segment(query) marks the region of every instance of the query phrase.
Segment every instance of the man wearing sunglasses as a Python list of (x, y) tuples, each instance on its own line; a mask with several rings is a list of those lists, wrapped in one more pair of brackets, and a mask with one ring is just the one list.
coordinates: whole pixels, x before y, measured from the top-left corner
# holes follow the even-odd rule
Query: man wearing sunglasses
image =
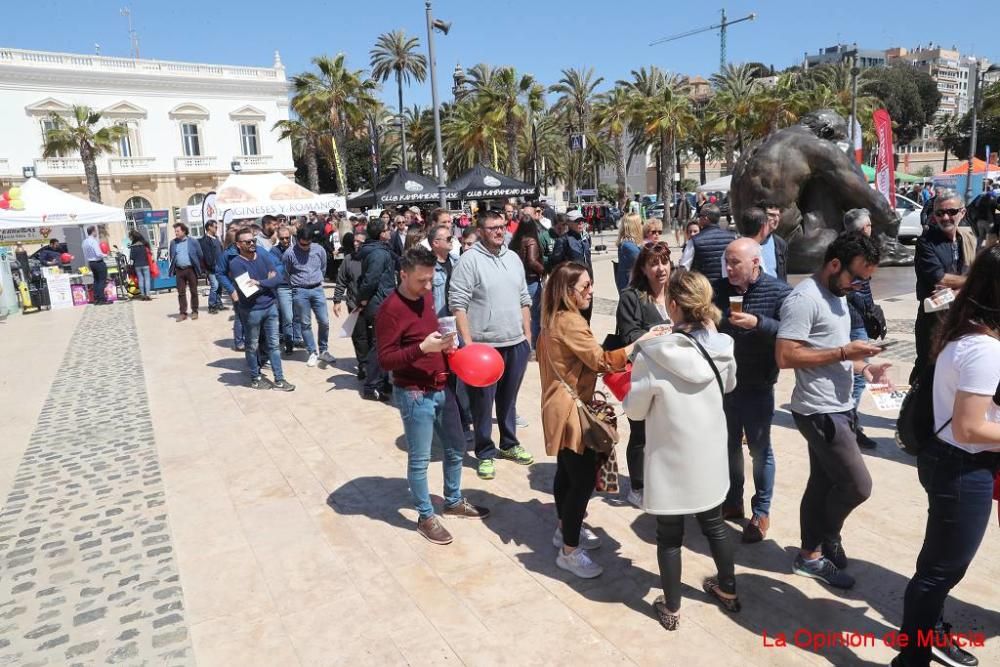
[(934, 333), (939, 320), (939, 313), (925, 313), (923, 305), (924, 299), (944, 288), (956, 290), (963, 286), (972, 258), (968, 257), (964, 245), (961, 241), (958, 228), (965, 215), (965, 209), (961, 198), (954, 190), (942, 190), (934, 200), (930, 223), (917, 241), (914, 266), (916, 277), (916, 296), (919, 303), (915, 326), (916, 359), (910, 377), (911, 384), (927, 364)]
[[(284, 379), (279, 346), (279, 320), (276, 289), (282, 280), (283, 270), (269, 251), (258, 252), (257, 241), (252, 230), (247, 228), (239, 232), (236, 241), (239, 254), (230, 261), (229, 270), (235, 288), (231, 296), (242, 316), (245, 332), (245, 356), (251, 375), (250, 388), (265, 390), (293, 391), (295, 387)], [(274, 383), (262, 376), (257, 351), (260, 344), (266, 345), (265, 354), (269, 359), (275, 378)]]
[(779, 368), (795, 369), (795, 381), (790, 407), (796, 426), (807, 442), (810, 473), (800, 506), (801, 544), (792, 569), (794, 573), (817, 579), (833, 587), (847, 589), (853, 587), (855, 579), (843, 571), (849, 563), (842, 545), (841, 531), (848, 515), (871, 495), (872, 480), (859, 449), (854, 427), (856, 419), (851, 395), (854, 371), (861, 372), (869, 383), (888, 383), (887, 372), (890, 364), (869, 363), (866, 358), (878, 355), (881, 349), (865, 340), (850, 341), (851, 320), (845, 296), (858, 288), (874, 274), (881, 258), (879, 247), (869, 238), (859, 233), (842, 233), (826, 248), (823, 265), (815, 274), (802, 280), (786, 298), (780, 312), (775, 357)]

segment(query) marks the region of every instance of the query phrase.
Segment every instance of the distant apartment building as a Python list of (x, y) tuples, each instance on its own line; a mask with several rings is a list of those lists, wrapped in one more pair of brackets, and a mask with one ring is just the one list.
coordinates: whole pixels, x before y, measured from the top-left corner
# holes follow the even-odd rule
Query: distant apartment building
[(844, 61), (853, 51), (857, 51), (857, 61), (859, 68), (863, 69), (871, 67), (877, 67), (886, 65), (886, 54), (885, 50), (859, 49), (856, 44), (849, 45), (845, 44), (839, 44), (821, 49), (818, 54), (804, 54), (803, 69), (829, 64), (836, 64)]

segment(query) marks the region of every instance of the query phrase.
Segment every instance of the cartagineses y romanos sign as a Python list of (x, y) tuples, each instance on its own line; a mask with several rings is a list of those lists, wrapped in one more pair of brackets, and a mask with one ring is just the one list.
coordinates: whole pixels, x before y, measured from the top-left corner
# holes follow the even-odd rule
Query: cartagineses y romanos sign
[[(267, 214), (274, 215), (282, 214), (292, 216), (306, 215), (310, 211), (325, 212), (332, 208), (339, 211), (346, 210), (346, 203), (343, 196), (331, 194), (318, 196), (312, 199), (294, 200), (277, 200), (261, 203), (239, 203), (227, 204), (216, 201), (215, 207), (220, 217), (231, 210), (233, 219), (257, 218)], [(188, 222), (202, 222), (202, 204), (185, 207), (184, 212)]]

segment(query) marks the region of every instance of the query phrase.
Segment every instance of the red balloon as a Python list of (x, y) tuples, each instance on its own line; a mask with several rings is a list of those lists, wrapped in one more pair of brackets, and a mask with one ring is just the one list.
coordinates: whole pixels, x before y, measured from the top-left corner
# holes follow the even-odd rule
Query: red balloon
[(67, 264), (73, 261), (73, 257), (70, 253), (66, 252), (61, 254), (60, 259), (61, 263)]
[(502, 376), (504, 372), (504, 362), (502, 357), (494, 348), (484, 344), (472, 343), (460, 349), (449, 357), (449, 364), (452, 371), (467, 385), (475, 387), (487, 387), (497, 382)]
[(107, 241), (102, 241), (100, 244), (101, 251), (106, 254), (110, 254), (110, 247)]
[(6, 210), (10, 208), (10, 203), (8, 200), (4, 199), (0, 199), (0, 209), (2, 209)]
[(625, 371), (620, 372), (608, 373), (603, 376), (604, 384), (619, 401), (623, 401), (625, 396), (629, 393), (631, 386), (632, 363), (628, 363)]

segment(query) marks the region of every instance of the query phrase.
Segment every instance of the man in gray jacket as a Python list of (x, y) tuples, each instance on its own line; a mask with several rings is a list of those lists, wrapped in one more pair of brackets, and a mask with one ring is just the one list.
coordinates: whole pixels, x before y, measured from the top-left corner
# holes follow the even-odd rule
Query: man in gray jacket
[[(503, 243), (507, 224), (501, 214), (490, 211), (480, 221), (480, 240), (468, 251), (463, 254), (453, 270), (449, 291), (449, 305), (455, 317), (459, 334), (464, 344), (481, 343), (495, 348), (503, 358), (505, 366), (504, 374), (496, 384), (482, 388), (469, 387), (479, 478), (492, 480), (495, 476), (494, 458), (498, 456), (527, 466), (534, 462), (533, 456), (520, 445), (516, 435), (516, 400), (528, 362), (531, 341), (530, 316), (531, 301), (526, 284), (524, 268), (520, 258)], [(499, 449), (492, 441), (491, 413), (494, 406), (500, 433)]]

